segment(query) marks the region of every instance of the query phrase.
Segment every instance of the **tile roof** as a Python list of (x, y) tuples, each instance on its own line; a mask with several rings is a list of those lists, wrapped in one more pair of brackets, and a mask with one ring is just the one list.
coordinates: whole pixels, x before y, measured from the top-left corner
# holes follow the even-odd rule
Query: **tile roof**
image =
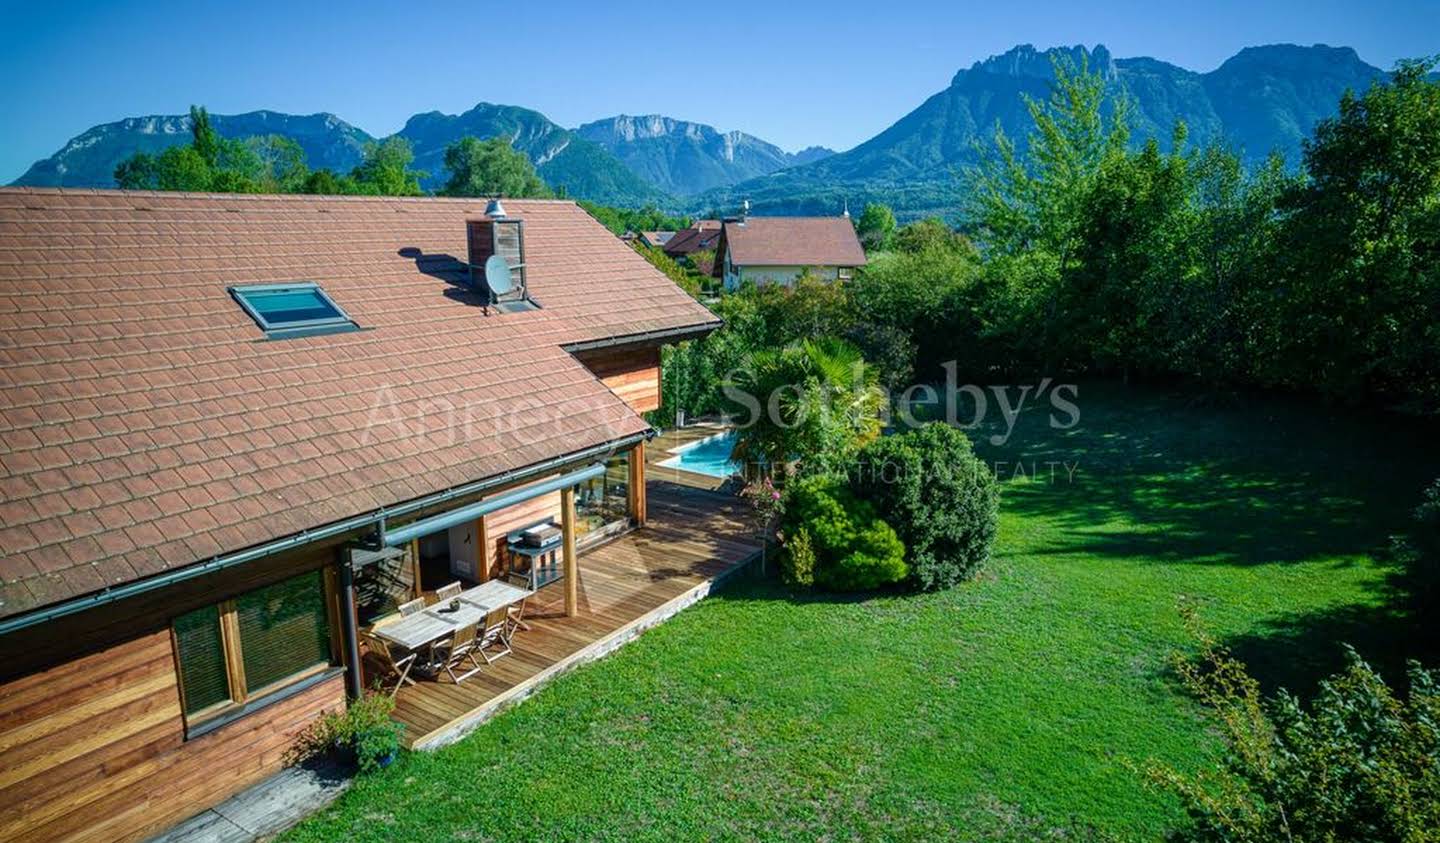
[(783, 265), (788, 266), (840, 266), (853, 267), (865, 265), (866, 257), (848, 217), (758, 217), (750, 216), (743, 223), (726, 221), (723, 228), (723, 242), (729, 250), (732, 263), (739, 266)]
[(717, 248), (720, 235), (721, 223), (717, 220), (699, 220), (692, 227), (677, 232), (663, 244), (663, 250), (668, 256), (687, 256), (697, 251)]
[[(487, 316), (465, 286), (466, 217), (482, 214), (485, 200), (267, 196), (0, 189), (0, 618), (140, 578), (643, 431), (646, 423), (561, 346), (633, 334), (716, 324), (715, 318), (572, 202), (507, 200), (510, 216), (525, 219), (529, 288), (543, 310)], [(364, 330), (270, 342), (226, 292), (230, 284), (316, 281)]]

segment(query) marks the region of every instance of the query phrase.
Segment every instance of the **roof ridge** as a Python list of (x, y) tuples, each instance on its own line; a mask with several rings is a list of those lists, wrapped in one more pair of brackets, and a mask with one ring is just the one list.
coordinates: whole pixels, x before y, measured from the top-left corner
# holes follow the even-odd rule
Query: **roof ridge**
[[(54, 195), (137, 196), (194, 199), (289, 201), (355, 202), (360, 203), (387, 202), (463, 204), (486, 202), (495, 197), (454, 197), (433, 195), (405, 196), (339, 194), (247, 193), (234, 193), (191, 191), (133, 190), (107, 188), (0, 185), (0, 194), (7, 193), (26, 195)], [(532, 204), (547, 204), (579, 206), (575, 199), (500, 197), (502, 201)]]

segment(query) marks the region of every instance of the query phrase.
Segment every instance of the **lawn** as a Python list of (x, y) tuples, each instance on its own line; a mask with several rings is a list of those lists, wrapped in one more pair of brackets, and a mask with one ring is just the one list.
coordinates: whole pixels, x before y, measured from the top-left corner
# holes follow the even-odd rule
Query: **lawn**
[(1194, 705), (1177, 689), (1166, 667), (1168, 654), (1190, 647), (1175, 610), (1180, 594), (1197, 601), (1210, 627), (1247, 659), (1268, 685), (1307, 691), (1338, 662), (1340, 640), (1393, 670), (1416, 639), (1410, 620), (1396, 613), (1384, 549), (1440, 463), (1428, 431), (1401, 421), (1244, 397), (1227, 400), (1087, 384), (1080, 391), (1081, 424), (1068, 432), (1049, 429), (1046, 406), (1025, 414), (1004, 447), (974, 436), (1005, 482), (997, 555), (981, 577), (946, 593), (838, 599), (798, 596), (765, 577), (749, 575), (601, 662), (576, 671), (445, 751), (406, 756), (288, 834), (287, 841), (418, 840), (933, 839), (1028, 840), (1049, 834), (1154, 839), (1182, 819), (1176, 801), (1145, 788), (1125, 762), (1155, 757), (1186, 768), (1206, 763), (1217, 749)]

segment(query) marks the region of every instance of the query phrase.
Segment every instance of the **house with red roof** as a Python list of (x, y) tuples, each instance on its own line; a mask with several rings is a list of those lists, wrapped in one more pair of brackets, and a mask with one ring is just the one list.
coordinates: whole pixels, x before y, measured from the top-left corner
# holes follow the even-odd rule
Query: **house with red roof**
[[(279, 769), (299, 733), (370, 686), (392, 695), (410, 747), (448, 743), (549, 676), (609, 648), (700, 594), (739, 557), (717, 558), (716, 543), (679, 541), (705, 523), (707, 506), (682, 496), (660, 508), (647, 498), (646, 443), (654, 432), (642, 415), (660, 406), (660, 346), (710, 333), (720, 321), (571, 201), (185, 194), (0, 188), (0, 699), (0, 840), (141, 839), (209, 807)], [(667, 538), (624, 544), (663, 519)]]
[(759, 217), (747, 216), (725, 220), (719, 238), (713, 275), (722, 279), (726, 290), (735, 290), (745, 283), (790, 285), (802, 275), (808, 273), (830, 280), (847, 280), (852, 277), (855, 269), (866, 264), (866, 257), (849, 217)]

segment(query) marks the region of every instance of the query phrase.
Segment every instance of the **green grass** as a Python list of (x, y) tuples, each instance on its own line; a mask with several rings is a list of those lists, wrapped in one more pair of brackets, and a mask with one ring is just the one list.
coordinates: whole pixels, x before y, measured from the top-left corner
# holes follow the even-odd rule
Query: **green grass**
[[(1089, 385), (1080, 390), (1081, 426), (1067, 432), (1049, 429), (1046, 406), (1025, 415), (1008, 444), (993, 447), (976, 431), (983, 456), (1008, 463), (997, 555), (981, 577), (946, 593), (838, 599), (795, 594), (765, 578), (748, 576), (596, 665), (580, 669), (444, 752), (408, 755), (290, 833), (288, 841), (413, 840), (936, 839), (1029, 840), (1049, 834), (1154, 839), (1183, 819), (1173, 798), (1147, 790), (1124, 762), (1156, 758), (1190, 769), (1214, 757), (1216, 742), (1166, 670), (1167, 655), (1190, 646), (1176, 614), (1177, 595), (1197, 600), (1210, 627), (1233, 645), (1267, 683), (1306, 692), (1338, 663), (1341, 640), (1393, 671), (1416, 638), (1411, 621), (1390, 607), (1395, 597), (1382, 551), (1440, 462), (1419, 426), (1246, 398), (1219, 405), (1185, 396)], [(1016, 461), (1040, 465), (1040, 479), (1014, 476)], [(1045, 461), (1078, 465), (1072, 479), (1060, 466), (1052, 483)]]

